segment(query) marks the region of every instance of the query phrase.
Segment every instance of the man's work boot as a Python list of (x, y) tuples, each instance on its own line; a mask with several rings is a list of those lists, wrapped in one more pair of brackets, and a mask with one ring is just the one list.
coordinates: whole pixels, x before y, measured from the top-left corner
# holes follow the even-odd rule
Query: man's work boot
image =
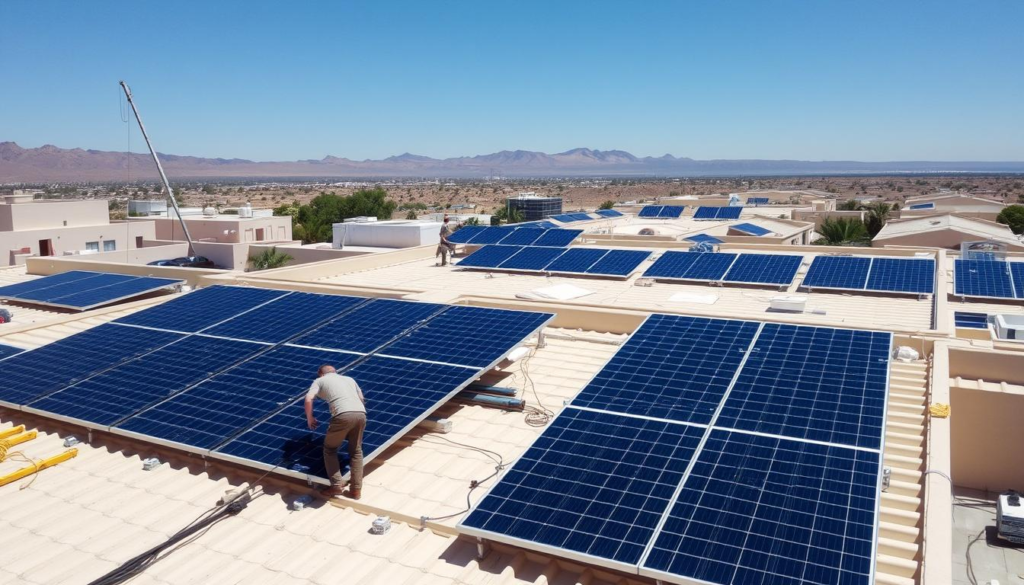
[(332, 486), (322, 489), (319, 492), (321, 496), (328, 499), (339, 496), (341, 496), (346, 492), (342, 486)]

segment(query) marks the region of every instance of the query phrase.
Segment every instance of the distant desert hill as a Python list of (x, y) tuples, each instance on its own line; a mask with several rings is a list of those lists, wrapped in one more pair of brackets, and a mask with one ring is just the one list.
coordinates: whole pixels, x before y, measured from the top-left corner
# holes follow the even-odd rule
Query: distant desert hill
[[(481, 178), (494, 175), (514, 177), (621, 176), (708, 176), (918, 173), (1024, 173), (1024, 162), (939, 162), (917, 161), (893, 162), (767, 160), (697, 160), (669, 155), (641, 158), (620, 150), (605, 151), (577, 148), (557, 154), (519, 150), (467, 157), (439, 159), (407, 153), (380, 160), (357, 161), (330, 155), (318, 160), (259, 162), (242, 159), (205, 158), (164, 154), (159, 155), (167, 173), (172, 179), (269, 177), (284, 178), (320, 177), (430, 177)], [(99, 181), (122, 181), (127, 179), (130, 164), (132, 178), (157, 179), (156, 170), (148, 154), (115, 152), (60, 148), (50, 145), (26, 149), (13, 142), (0, 142), (0, 182)]]

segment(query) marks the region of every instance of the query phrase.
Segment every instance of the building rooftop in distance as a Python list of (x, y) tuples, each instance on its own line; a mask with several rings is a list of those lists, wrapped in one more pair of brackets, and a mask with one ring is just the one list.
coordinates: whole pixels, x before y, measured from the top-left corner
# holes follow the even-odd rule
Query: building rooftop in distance
[(873, 239), (874, 246), (893, 244), (907, 246), (957, 247), (961, 242), (986, 240), (1005, 244), (1011, 249), (1024, 251), (1024, 241), (1012, 232), (1008, 226), (993, 221), (970, 217), (962, 217), (949, 213), (945, 214), (895, 220), (890, 220)]

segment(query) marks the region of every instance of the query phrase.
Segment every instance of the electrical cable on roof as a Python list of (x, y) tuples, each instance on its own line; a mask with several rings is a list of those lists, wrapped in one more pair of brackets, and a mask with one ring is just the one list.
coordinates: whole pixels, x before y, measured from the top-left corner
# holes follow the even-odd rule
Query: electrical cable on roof
[(428, 435), (420, 438), (423, 439), (440, 439), (457, 446), (479, 452), (486, 455), (493, 461), (497, 463), (495, 471), (483, 479), (477, 480), (472, 480), (466, 498), (466, 508), (454, 513), (437, 517), (420, 517), (421, 525), (429, 521), (435, 521), (448, 519), (467, 513), (472, 507), (471, 496), (474, 490), (481, 486), (484, 483), (497, 476), (507, 465), (504, 463), (503, 458), (499, 453), (482, 448), (467, 444), (458, 442), (441, 436)]

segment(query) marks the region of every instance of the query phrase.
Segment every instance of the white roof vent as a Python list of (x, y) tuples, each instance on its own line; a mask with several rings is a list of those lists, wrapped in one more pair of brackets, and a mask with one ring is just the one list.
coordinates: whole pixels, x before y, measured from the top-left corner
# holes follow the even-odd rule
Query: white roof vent
[(217, 213), (216, 209), (212, 207), (205, 207), (202, 212), (204, 217), (216, 217)]

